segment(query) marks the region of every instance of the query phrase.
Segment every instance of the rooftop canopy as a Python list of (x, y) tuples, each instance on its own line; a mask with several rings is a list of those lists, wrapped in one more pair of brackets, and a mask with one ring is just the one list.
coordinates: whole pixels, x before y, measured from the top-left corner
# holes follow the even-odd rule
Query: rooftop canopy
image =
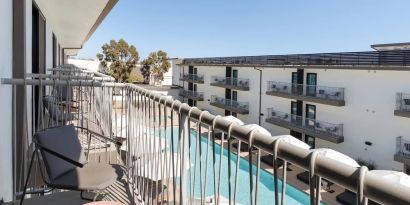
[(378, 51), (389, 51), (406, 50), (410, 50), (410, 42), (406, 42), (404, 43), (397, 43), (381, 44), (377, 44), (371, 45), (372, 48)]

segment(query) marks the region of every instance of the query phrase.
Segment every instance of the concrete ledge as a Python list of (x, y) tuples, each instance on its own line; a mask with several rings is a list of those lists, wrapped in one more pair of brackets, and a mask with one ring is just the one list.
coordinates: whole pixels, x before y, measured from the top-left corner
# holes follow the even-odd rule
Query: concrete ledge
[(183, 95), (179, 94), (179, 96), (194, 100), (198, 101), (202, 101), (205, 99), (202, 97), (188, 95)]
[(410, 111), (400, 110), (394, 110), (394, 115), (397, 116), (410, 118)]
[(249, 114), (249, 110), (241, 109), (228, 106), (224, 105), (225, 104), (215, 103), (211, 103), (209, 104), (219, 108), (231, 111), (232, 112), (238, 113), (241, 114)]
[(286, 98), (299, 100), (304, 101), (312, 102), (322, 104), (336, 106), (345, 106), (345, 101), (343, 100), (336, 100), (328, 99), (317, 97), (306, 96), (294, 94), (284, 93), (273, 91), (266, 91), (266, 95), (270, 95), (273, 96)]
[(204, 82), (204, 80), (199, 80), (185, 79), (180, 78), (180, 81), (182, 81), (194, 83), (203, 84)]

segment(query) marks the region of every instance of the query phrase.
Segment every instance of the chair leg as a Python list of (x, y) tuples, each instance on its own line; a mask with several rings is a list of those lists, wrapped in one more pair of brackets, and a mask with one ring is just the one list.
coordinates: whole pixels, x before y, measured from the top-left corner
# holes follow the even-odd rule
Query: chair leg
[(85, 197), (83, 193), (85, 192), (83, 191), (81, 191), (80, 194), (81, 199), (91, 201), (96, 201), (98, 197), (99, 195), (100, 197), (101, 191), (102, 190), (98, 190), (94, 192), (95, 195), (91, 198)]
[(31, 159), (28, 171), (26, 178), (25, 184), (23, 189), (23, 193), (20, 201), (20, 205), (22, 205), (24, 200), (25, 194), (26, 196), (26, 191), (29, 180), (30, 174), (34, 160), (34, 156), (36, 155), (37, 151), (36, 149), (35, 149), (31, 158)]

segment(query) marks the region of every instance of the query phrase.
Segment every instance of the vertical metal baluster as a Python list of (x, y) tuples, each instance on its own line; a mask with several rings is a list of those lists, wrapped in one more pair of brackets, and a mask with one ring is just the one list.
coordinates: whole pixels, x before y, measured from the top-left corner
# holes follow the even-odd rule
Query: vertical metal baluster
[(205, 200), (207, 188), (208, 176), (208, 170), (209, 164), (208, 166), (209, 158), (209, 153), (211, 137), (211, 128), (209, 125), (208, 129), (207, 144), (206, 149), (205, 164), (206, 162), (205, 169), (205, 175), (204, 188), (203, 197), (201, 197)]
[(191, 107), (188, 113), (188, 133), (189, 133), (187, 137), (186, 138), (188, 141), (188, 147), (187, 152), (188, 156), (189, 178), (189, 187), (190, 187), (189, 191), (190, 197), (189, 196), (190, 201), (189, 201), (191, 205), (194, 199), (193, 192), (194, 190), (192, 186), (193, 185), (192, 180), (192, 171), (191, 166), (192, 168), (191, 151), (191, 135), (190, 137), (191, 133), (191, 112), (193, 108), (194, 107)]
[(236, 204), (236, 200), (237, 190), (238, 187), (237, 186), (239, 166), (240, 158), (241, 142), (242, 144), (241, 140), (238, 140), (237, 155), (236, 165), (235, 174), (235, 184), (233, 200), (233, 204)]
[[(280, 141), (280, 139), (276, 139), (274, 142), (273, 158), (274, 180), (274, 191), (275, 205), (279, 205), (279, 200), (278, 179), (278, 160), (277, 156), (278, 148)], [(283, 181), (282, 183), (284, 183)]]
[[(196, 129), (195, 144), (194, 169), (194, 175), (192, 189), (194, 199), (195, 197), (196, 179), (196, 177), (198, 153), (200, 149), (201, 145), (201, 139), (200, 126), (202, 121), (202, 117), (204, 113), (208, 113), (206, 111), (202, 111), (200, 115), (196, 125)], [(199, 160), (199, 163), (201, 163), (201, 157)], [(200, 182), (201, 180), (201, 174), (200, 176)], [(202, 196), (201, 198), (201, 203), (202, 201)]]
[(283, 160), (283, 171), (282, 186), (281, 203), (281, 204), (285, 204), (286, 194), (286, 186), (287, 170), (287, 161), (285, 160)]
[(216, 158), (215, 141), (215, 125), (217, 118), (218, 117), (215, 117), (212, 126), (212, 144), (213, 166), (213, 180), (214, 194), (214, 198), (215, 202), (217, 198), (217, 193), (216, 176)]
[[(235, 123), (232, 123), (229, 125), (227, 137), (228, 149), (228, 160), (227, 158), (228, 164), (228, 193), (229, 205), (232, 205), (232, 197), (231, 177), (231, 143), (232, 139), (231, 138), (231, 134), (232, 128), (234, 124)], [(238, 156), (239, 158), (239, 155)]]
[(176, 205), (176, 174), (177, 176), (176, 172), (175, 168), (176, 168), (174, 156), (174, 103), (177, 101), (173, 101), (171, 107), (170, 111), (171, 123), (171, 153), (172, 153), (171, 157), (173, 180), (172, 179), (173, 183), (173, 204)]
[(259, 188), (260, 172), (260, 160), (261, 152), (259, 148), (258, 147), (257, 154), (257, 166), (256, 181), (255, 198), (255, 205), (259, 204), (258, 203), (258, 194)]
[(249, 137), (248, 151), (249, 155), (248, 154), (249, 160), (249, 168), (250, 186), (250, 205), (253, 205), (254, 203), (254, 186), (253, 177), (253, 173), (252, 164), (253, 166), (252, 160), (253, 162), (252, 155), (253, 155), (252, 148), (252, 140), (253, 136), (256, 131), (256, 129), (255, 129), (250, 132)]

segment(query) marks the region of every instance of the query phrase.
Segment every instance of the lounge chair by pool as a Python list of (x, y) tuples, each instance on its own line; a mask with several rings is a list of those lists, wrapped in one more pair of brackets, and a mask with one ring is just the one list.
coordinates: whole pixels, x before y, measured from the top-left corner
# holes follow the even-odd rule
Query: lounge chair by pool
[[(351, 191), (346, 189), (345, 191), (340, 194), (336, 196), (336, 200), (342, 204), (345, 205), (355, 205), (357, 204), (357, 200), (356, 193), (355, 193)], [(368, 203), (370, 205), (381, 205), (373, 201), (369, 200)]]

